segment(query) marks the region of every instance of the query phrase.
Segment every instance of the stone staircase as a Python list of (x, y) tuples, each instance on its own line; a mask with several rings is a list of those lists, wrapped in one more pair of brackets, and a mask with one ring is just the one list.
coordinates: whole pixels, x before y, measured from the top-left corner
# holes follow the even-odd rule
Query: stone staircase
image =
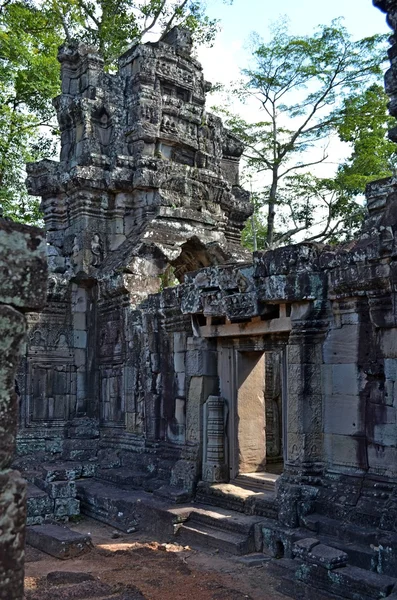
[(373, 528), (363, 527), (353, 524), (345, 523), (341, 528), (341, 523), (329, 517), (314, 513), (303, 518), (305, 527), (312, 532), (313, 537), (328, 545), (340, 550), (348, 556), (348, 564), (360, 568), (376, 573), (397, 577), (397, 533), (382, 531)]
[(82, 480), (77, 482), (77, 493), (80, 500), (82, 513), (119, 529), (127, 533), (139, 530), (151, 531), (157, 535), (166, 539), (174, 535), (177, 525), (187, 519), (191, 510), (191, 506), (181, 505), (176, 505), (170, 501), (166, 501), (142, 490), (124, 489), (101, 481), (91, 480)]
[(344, 523), (316, 513), (302, 517), (302, 527), (294, 529), (286, 528), (276, 521), (264, 520), (257, 526), (262, 530), (258, 537), (263, 543), (263, 551), (280, 560), (270, 562), (269, 567), (282, 581), (281, 588), (283, 592), (297, 599), (317, 599), (316, 593), (320, 593), (325, 598), (349, 598), (353, 600), (375, 600), (383, 598), (397, 600), (397, 534)]
[(196, 493), (196, 501), (201, 504), (209, 505), (250, 515), (256, 515), (264, 518), (277, 519), (278, 511), (274, 489), (269, 484), (269, 489), (259, 491), (248, 486), (243, 482), (239, 482), (236, 480), (228, 484), (208, 484), (204, 482), (199, 482)]
[(188, 518), (177, 530), (177, 538), (183, 546), (185, 545), (219, 549), (234, 555), (241, 555), (253, 553), (257, 550), (255, 540), (255, 526), (261, 519), (257, 517), (249, 516), (216, 507), (209, 509), (209, 507), (204, 505), (195, 505)]
[(92, 463), (77, 463), (68, 461), (63, 463), (52, 463), (40, 465), (36, 465), (35, 469), (26, 470), (21, 472), (22, 476), (28, 481), (27, 496), (27, 525), (39, 525), (45, 522), (56, 521), (67, 522), (70, 518), (80, 514), (80, 503), (76, 496), (77, 492), (76, 481), (82, 477), (91, 477), (95, 474)]

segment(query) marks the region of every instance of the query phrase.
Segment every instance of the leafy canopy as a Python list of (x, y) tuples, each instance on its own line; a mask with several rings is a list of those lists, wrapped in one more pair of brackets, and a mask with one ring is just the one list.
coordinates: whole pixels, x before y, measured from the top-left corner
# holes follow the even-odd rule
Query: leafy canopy
[[(271, 42), (264, 43), (256, 36), (254, 40), (253, 67), (244, 71), (245, 82), (233, 91), (243, 101), (256, 100), (264, 117), (258, 122), (249, 122), (224, 110), (229, 126), (246, 144), (245, 156), (247, 168), (250, 172), (265, 173), (267, 177), (262, 196), (267, 210), (266, 227), (266, 245), (272, 246), (314, 226), (311, 214), (317, 203), (324, 204), (320, 196), (314, 196), (308, 205), (308, 191), (318, 194), (320, 189), (329, 191), (330, 197), (325, 204), (329, 213), (320, 220), (329, 223), (326, 233), (321, 227), (315, 239), (325, 239), (327, 235), (336, 235), (332, 224), (335, 213), (346, 203), (341, 201), (335, 205), (336, 197), (344, 191), (328, 180), (314, 184), (313, 175), (314, 167), (327, 160), (327, 145), (331, 134), (338, 132), (351, 106), (351, 115), (359, 111), (359, 104), (355, 107), (350, 104), (366, 87), (380, 80), (385, 49), (385, 36), (377, 35), (354, 41), (343, 24), (340, 18), (329, 25), (320, 26), (312, 36), (291, 36), (285, 23), (273, 27)], [(295, 201), (291, 201), (291, 191), (294, 186), (299, 194)], [(304, 180), (306, 189), (303, 198), (298, 191)]]

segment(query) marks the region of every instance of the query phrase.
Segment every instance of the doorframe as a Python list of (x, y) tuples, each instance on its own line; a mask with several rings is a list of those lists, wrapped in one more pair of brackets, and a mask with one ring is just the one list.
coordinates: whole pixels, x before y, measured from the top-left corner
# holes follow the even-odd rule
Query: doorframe
[(287, 347), (289, 334), (274, 336), (267, 336), (251, 338), (218, 338), (218, 371), (220, 394), (226, 401), (228, 406), (228, 417), (225, 429), (227, 455), (229, 476), (229, 480), (235, 479), (239, 473), (237, 405), (238, 407), (238, 353), (247, 352), (262, 352), (264, 356), (266, 352), (281, 351), (282, 355), (281, 363), (282, 413), (282, 429), (283, 461), (286, 462), (287, 439), (288, 435), (287, 424), (287, 407), (288, 403), (287, 392)]

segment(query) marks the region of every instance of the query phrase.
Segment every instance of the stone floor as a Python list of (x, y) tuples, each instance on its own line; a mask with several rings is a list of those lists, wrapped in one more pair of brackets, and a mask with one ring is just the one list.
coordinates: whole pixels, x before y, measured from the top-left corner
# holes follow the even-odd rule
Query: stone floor
[(247, 566), (243, 559), (216, 550), (204, 551), (176, 544), (162, 544), (144, 534), (124, 534), (89, 518), (85, 518), (71, 526), (73, 530), (92, 535), (93, 549), (79, 558), (60, 560), (27, 546), (25, 588), (26, 600), (84, 600), (90, 598), (116, 600), (221, 600), (283, 600), (287, 598), (281, 591), (283, 583), (273, 576), (268, 566), (271, 561), (257, 565)]

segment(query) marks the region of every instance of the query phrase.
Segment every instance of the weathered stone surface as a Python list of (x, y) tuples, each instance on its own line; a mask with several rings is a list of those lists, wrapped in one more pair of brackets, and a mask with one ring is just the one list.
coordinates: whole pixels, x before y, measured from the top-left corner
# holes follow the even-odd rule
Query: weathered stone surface
[(92, 543), (89, 535), (84, 535), (73, 531), (63, 526), (52, 524), (46, 524), (44, 525), (27, 527), (26, 540), (30, 545), (54, 557), (64, 560), (76, 557), (90, 551)]
[(0, 544), (0, 599), (5, 600), (13, 599), (19, 600), (23, 597), (24, 551), (26, 508), (25, 494), (26, 490), (26, 483), (17, 471), (7, 470), (0, 470), (0, 527), (1, 531)]

